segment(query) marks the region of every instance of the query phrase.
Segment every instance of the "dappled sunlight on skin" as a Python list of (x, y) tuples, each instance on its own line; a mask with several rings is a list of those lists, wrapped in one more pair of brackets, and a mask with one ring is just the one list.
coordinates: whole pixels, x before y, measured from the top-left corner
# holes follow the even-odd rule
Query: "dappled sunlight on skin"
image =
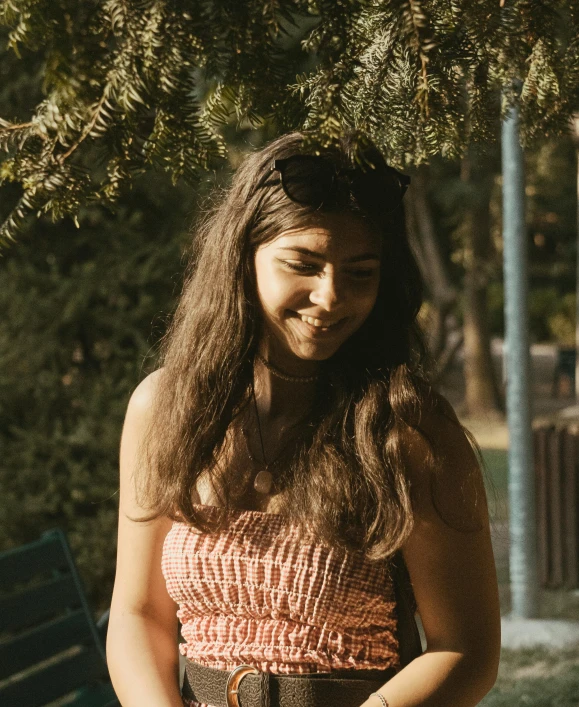
[(329, 214), (319, 223), (309, 228), (285, 232), (257, 249), (255, 263), (257, 287), (264, 325), (263, 353), (285, 370), (301, 376), (317, 370), (314, 362), (328, 359), (363, 323), (369, 315), (376, 301), (380, 278), (381, 238), (359, 219), (350, 214)]

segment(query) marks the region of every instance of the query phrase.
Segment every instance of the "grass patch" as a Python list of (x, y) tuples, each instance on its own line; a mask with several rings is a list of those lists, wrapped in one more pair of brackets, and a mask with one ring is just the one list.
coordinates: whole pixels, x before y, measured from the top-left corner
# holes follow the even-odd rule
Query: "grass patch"
[(497, 682), (489, 694), (479, 703), (479, 707), (511, 707), (515, 706), (536, 707), (579, 707), (579, 643), (576, 647), (559, 650), (540, 648), (530, 648), (516, 651), (503, 649)]
[(500, 449), (482, 449), (482, 455), (489, 475), (497, 491), (502, 494), (506, 494), (508, 490), (508, 451)]
[(508, 454), (506, 450), (498, 449), (482, 449), (482, 455), (485, 467), (484, 477), (489, 505), (489, 512), (491, 517), (491, 521), (503, 522), (507, 520), (508, 516)]

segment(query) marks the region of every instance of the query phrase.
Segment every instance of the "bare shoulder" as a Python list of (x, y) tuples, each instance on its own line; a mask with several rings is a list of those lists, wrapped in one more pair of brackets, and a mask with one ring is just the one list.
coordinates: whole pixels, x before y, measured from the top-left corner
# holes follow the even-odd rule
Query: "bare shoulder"
[(424, 408), (421, 414), (419, 423), (416, 428), (407, 427), (402, 434), (402, 448), (405, 461), (409, 464), (409, 472), (418, 480), (425, 469), (430, 456), (435, 453), (439, 460), (450, 459), (460, 454), (462, 461), (476, 462), (476, 455), (472, 444), (464, 428), (459, 421), (453, 408), (443, 395), (436, 394)]
[(459, 421), (450, 403), (441, 394), (436, 394), (423, 412), (417, 429), (407, 428), (402, 437), (402, 457), (410, 483), (416, 512), (427, 515), (435, 512), (452, 522), (469, 526), (485, 520), (488, 512), (483, 476), (475, 444)]
[(144, 459), (141, 455), (151, 419), (154, 395), (162, 379), (163, 369), (158, 369), (144, 378), (135, 389), (130, 398), (126, 413), (121, 437), (120, 454), (121, 507), (134, 513), (139, 510), (134, 493), (134, 481), (137, 477), (141, 477), (144, 470), (142, 464)]
[(162, 381), (164, 372), (164, 368), (159, 368), (146, 376), (137, 386), (131, 395), (128, 410), (135, 413), (145, 413), (151, 409), (152, 404), (155, 393)]

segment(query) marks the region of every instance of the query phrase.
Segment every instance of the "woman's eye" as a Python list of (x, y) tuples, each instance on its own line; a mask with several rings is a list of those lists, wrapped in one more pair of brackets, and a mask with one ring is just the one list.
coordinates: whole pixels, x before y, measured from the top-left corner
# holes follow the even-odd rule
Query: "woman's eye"
[(304, 263), (297, 261), (289, 261), (283, 260), (279, 262), (281, 262), (290, 269), (297, 272), (304, 273), (311, 273), (317, 271), (317, 266), (312, 264)]
[[(294, 261), (282, 260), (278, 260), (287, 268), (295, 272), (303, 274), (314, 274), (319, 272), (320, 268), (318, 265), (311, 263), (306, 263), (299, 261)], [(363, 280), (371, 278), (374, 274), (374, 270), (366, 268), (364, 269), (357, 269), (345, 271), (348, 276), (358, 280)]]

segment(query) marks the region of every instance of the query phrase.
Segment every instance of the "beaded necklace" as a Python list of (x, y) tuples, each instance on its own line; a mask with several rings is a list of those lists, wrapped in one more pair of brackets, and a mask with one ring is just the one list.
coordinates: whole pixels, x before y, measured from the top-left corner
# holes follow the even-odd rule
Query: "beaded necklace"
[(277, 368), (270, 362), (265, 359), (261, 354), (257, 353), (256, 354), (257, 359), (274, 375), (283, 380), (290, 382), (303, 383), (314, 382), (319, 378), (319, 374), (311, 376), (296, 376), (284, 373)]

